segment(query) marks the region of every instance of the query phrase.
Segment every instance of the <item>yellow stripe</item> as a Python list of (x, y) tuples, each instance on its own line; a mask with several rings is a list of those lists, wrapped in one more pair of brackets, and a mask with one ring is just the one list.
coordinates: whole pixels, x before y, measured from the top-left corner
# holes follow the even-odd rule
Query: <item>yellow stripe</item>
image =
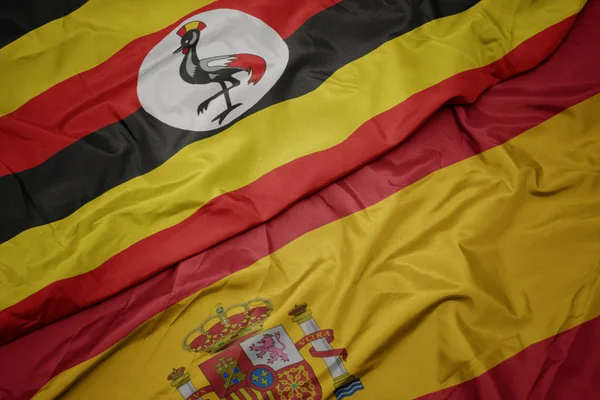
[(247, 392), (245, 388), (243, 388), (238, 391), (243, 395), (246, 400), (253, 400), (249, 393)]
[[(122, 184), (87, 204), (65, 219), (28, 230), (0, 246), (0, 275), (11, 276), (5, 281), (19, 283), (0, 292), (0, 308), (5, 308), (23, 299), (54, 281), (74, 276), (92, 270), (113, 256), (146, 237), (183, 221), (214, 197), (249, 184), (273, 169), (308, 154), (329, 148), (344, 140), (365, 121), (403, 101), (411, 95), (462, 71), (486, 65), (498, 59), (527, 38), (578, 11), (582, 2), (509, 0), (500, 2), (484, 1), (465, 13), (435, 21), (387, 43), (368, 55), (340, 69), (317, 90), (299, 98), (276, 105), (242, 120), (223, 133), (188, 146), (162, 165), (151, 172)], [(501, 32), (498, 27), (514, 27), (510, 32)], [(344, 112), (343, 118), (335, 118), (342, 108)]]
[(257, 390), (253, 389), (251, 389), (252, 391), (259, 400), (264, 400), (264, 397), (262, 393)]
[(275, 399), (271, 391), (268, 391), (266, 392), (269, 400), (275, 400)]
[(106, 60), (132, 40), (157, 31), (175, 22), (185, 15), (209, 4), (215, 0), (180, 0), (176, 1), (148, 0), (125, 1), (119, 0), (90, 0), (77, 10), (66, 16), (48, 23), (0, 49), (0, 75), (2, 79), (2, 96), (0, 96), (0, 116), (5, 115), (15, 110), (32, 98), (58, 83), (98, 65)]
[(235, 394), (237, 393), (232, 393), (228, 396), (230, 396), (232, 400), (242, 400)]
[[(183, 336), (214, 311), (214, 304), (234, 304), (258, 296), (272, 299), (275, 309), (264, 328), (283, 324), (294, 341), (305, 335), (286, 313), (296, 304), (307, 303), (320, 329), (335, 329), (335, 348), (346, 347), (350, 353), (345, 368), (363, 381), (365, 388), (355, 399), (388, 398), (392, 389), (396, 400), (412, 398), (471, 379), (530, 345), (596, 317), (600, 312), (599, 264), (600, 188), (600, 140), (600, 95), (574, 107), (504, 145), (441, 170), (373, 206), (307, 234), (251, 266), (190, 297), (148, 321), (114, 347), (91, 360), (65, 372), (48, 383), (36, 399), (50, 398), (66, 388), (65, 399), (136, 398), (135, 388), (146, 387), (145, 399), (170, 388), (164, 374), (177, 366), (197, 365), (209, 358), (205, 354), (188, 354), (179, 348)], [(305, 354), (327, 391), (332, 390), (332, 381), (322, 361)], [(197, 387), (208, 383), (197, 368), (188, 368)]]

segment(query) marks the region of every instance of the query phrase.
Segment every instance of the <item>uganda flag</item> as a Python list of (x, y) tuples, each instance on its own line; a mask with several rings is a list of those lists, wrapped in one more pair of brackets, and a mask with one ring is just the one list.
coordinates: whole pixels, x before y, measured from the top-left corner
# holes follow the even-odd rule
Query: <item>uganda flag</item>
[(595, 399), (600, 398), (600, 56), (600, 0), (53, 0), (10, 0), (0, 10), (0, 399), (157, 399), (212, 400)]

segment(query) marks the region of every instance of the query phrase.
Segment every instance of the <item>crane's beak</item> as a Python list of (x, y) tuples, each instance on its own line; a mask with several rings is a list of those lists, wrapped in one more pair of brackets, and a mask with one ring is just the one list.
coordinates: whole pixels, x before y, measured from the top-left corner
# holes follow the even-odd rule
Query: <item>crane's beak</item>
[(173, 54), (176, 54), (182, 51), (184, 47), (182, 46), (181, 45), (178, 49), (173, 52)]

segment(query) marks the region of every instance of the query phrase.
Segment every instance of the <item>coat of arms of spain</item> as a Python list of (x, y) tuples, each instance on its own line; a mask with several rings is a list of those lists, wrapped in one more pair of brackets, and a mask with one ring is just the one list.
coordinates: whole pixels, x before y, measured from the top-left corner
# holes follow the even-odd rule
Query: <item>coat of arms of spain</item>
[(347, 355), (346, 349), (335, 349), (331, 346), (334, 336), (332, 329), (321, 330), (313, 318), (312, 312), (305, 304), (297, 305), (288, 313), (292, 321), (299, 325), (305, 336), (294, 342), (282, 324), (266, 330), (262, 327), (273, 311), (271, 300), (257, 297), (249, 301), (224, 308), (219, 304), (216, 308), (216, 313), (207, 318), (183, 338), (182, 347), (184, 351), (208, 353), (212, 357), (198, 365), (209, 384), (197, 390), (184, 367), (175, 368), (167, 378), (185, 400), (202, 400), (202, 396), (214, 393), (220, 400), (245, 400), (249, 399), (282, 400), (320, 400), (323, 396), (322, 388), (312, 367), (299, 351), (310, 345), (309, 354), (324, 361), (333, 380), (335, 397), (340, 400), (364, 389), (362, 382), (347, 371), (344, 365)]

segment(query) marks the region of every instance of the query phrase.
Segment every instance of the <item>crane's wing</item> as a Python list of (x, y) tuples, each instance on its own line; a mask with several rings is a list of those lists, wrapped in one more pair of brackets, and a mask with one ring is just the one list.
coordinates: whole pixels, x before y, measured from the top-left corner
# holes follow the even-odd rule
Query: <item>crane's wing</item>
[(199, 65), (201, 69), (207, 72), (216, 72), (221, 70), (224, 68), (229, 67), (229, 64), (237, 58), (233, 55), (223, 55), (221, 56), (217, 56), (206, 58), (200, 60)]

